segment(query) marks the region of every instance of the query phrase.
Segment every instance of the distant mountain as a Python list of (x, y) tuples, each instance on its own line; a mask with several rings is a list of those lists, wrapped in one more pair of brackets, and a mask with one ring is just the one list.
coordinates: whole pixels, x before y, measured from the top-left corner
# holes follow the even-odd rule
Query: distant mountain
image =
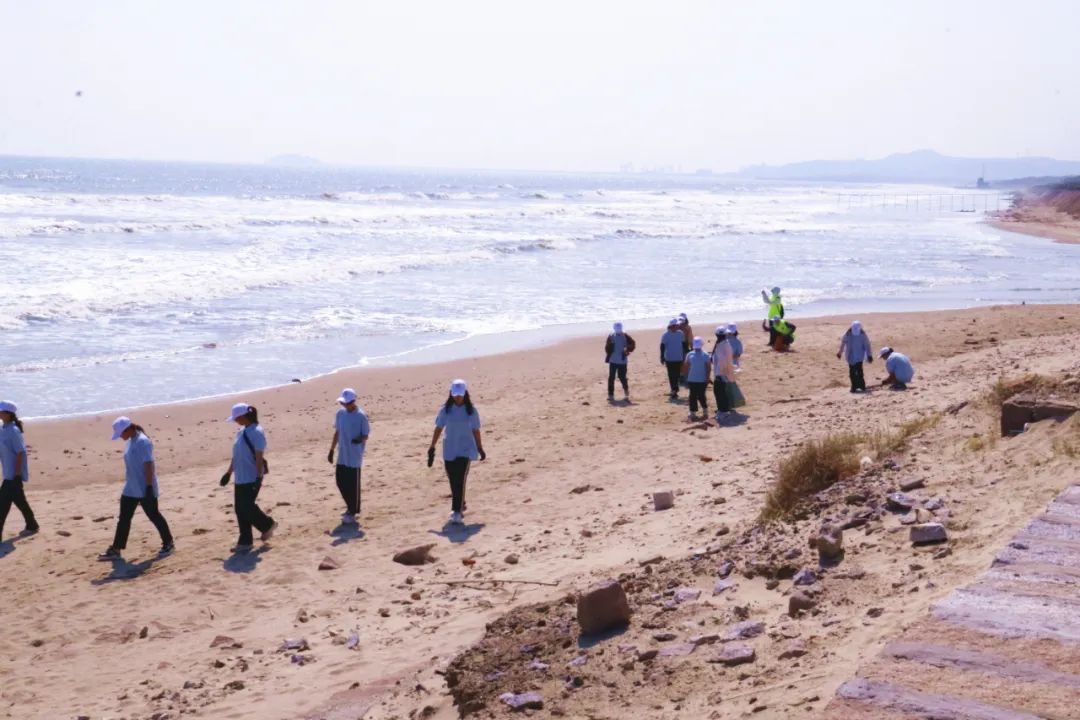
[(317, 166), (322, 164), (319, 159), (307, 156), (296, 154), (281, 154), (273, 157), (267, 160), (266, 164), (278, 166), (295, 167), (306, 167)]
[(919, 150), (914, 152), (895, 154), (876, 160), (824, 161), (809, 161), (777, 166), (760, 165), (748, 167), (739, 171), (740, 176), (763, 179), (828, 180), (867, 182), (934, 182), (950, 184), (974, 185), (978, 178), (984, 176), (992, 185), (994, 181), (1020, 177), (1061, 176), (1080, 174), (1080, 161), (1063, 161), (1042, 157), (1006, 158), (963, 158), (946, 156), (931, 150)]

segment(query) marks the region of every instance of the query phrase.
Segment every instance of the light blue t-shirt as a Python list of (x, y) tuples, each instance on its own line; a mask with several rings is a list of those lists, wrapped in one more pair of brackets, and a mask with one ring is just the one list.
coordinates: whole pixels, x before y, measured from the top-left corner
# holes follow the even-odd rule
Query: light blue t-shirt
[(728, 340), (732, 348), (733, 356), (736, 360), (743, 354), (743, 343), (738, 337), (732, 336), (728, 336)]
[[(257, 470), (254, 452), (252, 448), (256, 451), (265, 451), (267, 444), (266, 436), (259, 425), (249, 425), (239, 430), (233, 445), (233, 467), (235, 485), (256, 483), (258, 476), (262, 475), (261, 469)], [(245, 432), (252, 446), (250, 449), (244, 438)]]
[(478, 410), (474, 407), (471, 416), (467, 412), (465, 406), (452, 405), (448, 411), (444, 405), (439, 411), (434, 426), (444, 429), (443, 436), (443, 460), (448, 461), (464, 457), (475, 460), (479, 457), (473, 431), (481, 428)]
[(856, 336), (852, 331), (848, 330), (845, 334), (842, 341), (844, 347), (845, 357), (848, 364), (853, 364), (860, 363), (872, 358), (872, 348), (870, 339), (864, 330)]
[(338, 455), (336, 464), (352, 468), (360, 468), (363, 463), (363, 457), (366, 443), (354, 444), (353, 439), (370, 435), (370, 429), (369, 421), (363, 410), (357, 406), (356, 412), (350, 412), (344, 408), (338, 410), (335, 419), (335, 429), (338, 434), (338, 441), (337, 445)]
[[(28, 459), (24, 439), (14, 422), (0, 426), (0, 465), (2, 465), (2, 480), (13, 480), (15, 475), (21, 475), (24, 482), (28, 480)], [(24, 453), (24, 459), (23, 468), (16, 467), (18, 453)]]
[(912, 380), (914, 375), (913, 367), (908, 357), (898, 352), (894, 352), (886, 359), (886, 368), (889, 373), (895, 377), (897, 381), (906, 384)]
[(683, 350), (684, 335), (681, 331), (675, 330), (668, 330), (663, 335), (661, 339), (661, 346), (663, 350), (663, 360), (666, 362), (682, 362), (684, 357)]
[(692, 350), (686, 356), (686, 361), (688, 365), (687, 382), (708, 382), (710, 367), (710, 355), (706, 352), (702, 350)]
[(606, 360), (610, 364), (623, 365), (627, 364), (627, 356), (626, 351), (628, 343), (626, 333), (612, 333), (610, 337), (612, 341), (612, 351)]
[[(127, 446), (124, 454), (125, 472), (125, 483), (122, 493), (124, 497), (141, 498), (145, 497), (146, 485), (145, 462), (154, 462), (153, 453), (153, 445), (150, 439), (143, 433), (139, 433), (126, 442)], [(159, 492), (155, 465), (152, 483), (154, 498), (158, 497)]]

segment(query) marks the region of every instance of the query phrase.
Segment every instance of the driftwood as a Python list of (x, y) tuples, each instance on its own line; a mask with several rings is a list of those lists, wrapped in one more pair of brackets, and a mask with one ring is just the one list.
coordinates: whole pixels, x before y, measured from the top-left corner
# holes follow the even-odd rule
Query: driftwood
[(822, 674), (812, 675), (792, 680), (781, 682), (732, 695), (727, 695), (722, 699), (729, 700), (754, 695), (769, 691), (812, 680), (817, 680), (827, 677), (827, 672)]
[(439, 584), (451, 586), (488, 583), (503, 584), (528, 584), (554, 587), (558, 585), (558, 582), (551, 582), (527, 580), (506, 579), (488, 578), (490, 579), (477, 578), (473, 579), (442, 581), (432, 581), (433, 584)]

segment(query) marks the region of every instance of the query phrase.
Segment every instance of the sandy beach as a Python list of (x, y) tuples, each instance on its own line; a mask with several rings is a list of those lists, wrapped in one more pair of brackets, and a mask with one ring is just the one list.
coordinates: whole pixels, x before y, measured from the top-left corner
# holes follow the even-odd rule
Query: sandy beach
[[(441, 674), (454, 657), (484, 636), (485, 626), (521, 604), (558, 600), (598, 578), (614, 577), (653, 557), (683, 558), (714, 537), (721, 523), (736, 532), (754, 522), (778, 459), (805, 440), (835, 429), (883, 429), (981, 397), (997, 378), (1033, 372), (1078, 372), (1080, 314), (1074, 306), (1014, 306), (860, 317), (876, 347), (889, 344), (912, 357), (918, 374), (908, 393), (848, 394), (846, 366), (834, 356), (848, 318), (801, 319), (794, 353), (768, 352), (758, 326), (743, 324), (745, 422), (732, 427), (691, 430), (684, 405), (669, 404), (657, 347), (660, 331), (639, 333), (630, 369), (632, 403), (607, 404), (601, 338), (576, 339), (523, 352), (403, 369), (359, 369), (233, 398), (143, 408), (131, 414), (155, 441), (163, 511), (178, 542), (175, 556), (153, 561), (158, 538), (144, 516), (136, 515), (126, 565), (94, 562), (111, 540), (122, 481), (122, 444), (108, 441), (111, 415), (28, 423), (32, 476), (27, 493), (42, 525), (41, 534), (4, 546), (1, 559), (7, 632), (0, 636), (0, 718), (323, 718), (458, 717)], [(972, 406), (944, 417), (903, 461), (949, 502), (958, 537), (953, 556), (920, 569), (916, 592), (889, 583), (911, 556), (896, 533), (879, 535), (853, 554), (868, 578), (845, 589), (848, 601), (835, 607), (838, 624), (816, 629), (803, 665), (815, 679), (781, 692), (775, 715), (813, 717), (861, 662), (874, 655), (887, 635), (925, 612), (928, 603), (983, 571), (996, 547), (1065, 484), (1074, 467), (1045, 457), (1035, 467), (990, 438), (992, 424)], [(236, 537), (231, 490), (216, 485), (227, 464), (234, 428), (222, 421), (235, 398), (259, 406), (272, 470), (259, 501), (281, 524), (274, 539), (245, 557), (229, 554)], [(471, 470), (465, 531), (446, 532), (449, 490), (441, 467), (424, 467), (433, 419), (451, 377), (466, 377), (481, 415), (488, 459)], [(341, 504), (326, 457), (338, 392), (347, 385), (356, 388), (373, 425), (364, 471), (361, 536), (338, 529)], [(650, 717), (740, 717), (747, 706), (708, 702), (715, 687), (749, 689), (793, 677), (790, 663), (769, 657), (740, 678), (734, 671), (649, 694)], [(781, 615), (787, 598), (759, 578), (705, 607), (717, 617), (746, 602), (761, 616)], [(600, 692), (562, 698), (562, 713), (574, 717), (626, 717), (625, 696), (600, 685)], [(399, 550), (430, 542), (436, 563), (404, 567), (390, 559)], [(654, 513), (649, 495), (660, 488), (676, 492), (675, 508)], [(489, 578), (528, 581), (482, 589), (453, 582)], [(285, 640), (301, 637), (309, 649), (279, 652)], [(866, 368), (870, 384), (884, 376), (880, 361)], [(22, 529), (17, 510), (8, 518), (7, 536)], [(871, 623), (863, 617), (868, 604), (884, 608)], [(985, 449), (966, 450), (973, 435), (985, 438)], [(698, 334), (710, 336), (712, 325), (693, 319)], [(328, 556), (337, 569), (318, 569)]]

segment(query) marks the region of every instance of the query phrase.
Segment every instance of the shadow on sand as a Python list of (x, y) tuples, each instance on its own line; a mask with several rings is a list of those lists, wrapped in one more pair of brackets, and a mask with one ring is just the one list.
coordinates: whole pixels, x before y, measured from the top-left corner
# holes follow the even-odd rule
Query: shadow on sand
[(334, 538), (330, 545), (336, 547), (345, 544), (353, 540), (363, 539), (366, 533), (357, 525), (343, 523), (329, 532), (329, 535)]
[(250, 573), (254, 571), (261, 560), (261, 556), (271, 549), (267, 546), (263, 545), (257, 549), (245, 552), (235, 552), (223, 561), (223, 569), (232, 573)]
[(446, 538), (452, 543), (458, 544), (466, 542), (473, 536), (478, 533), (485, 527), (485, 523), (477, 523), (465, 525), (455, 525), (448, 523), (439, 531), (429, 530), (430, 533)]
[(92, 585), (99, 586), (118, 581), (131, 580), (139, 577), (151, 569), (153, 565), (157, 562), (158, 558), (153, 558), (137, 562), (129, 562), (121, 558), (110, 560), (112, 567), (110, 573), (105, 577), (90, 581)]

